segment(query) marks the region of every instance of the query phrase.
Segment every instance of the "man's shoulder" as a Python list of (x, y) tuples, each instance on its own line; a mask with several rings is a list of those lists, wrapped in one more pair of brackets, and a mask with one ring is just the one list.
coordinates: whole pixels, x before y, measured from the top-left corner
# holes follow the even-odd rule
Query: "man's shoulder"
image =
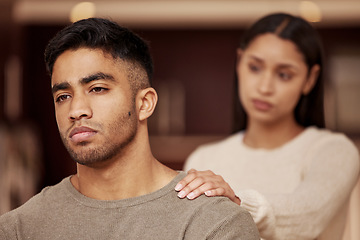
[[(110, 239), (103, 234), (108, 231), (108, 236), (136, 236), (145, 239), (156, 234), (161, 234), (161, 239), (244, 239), (250, 240), (257, 239), (256, 227), (250, 215), (240, 207), (226, 198), (222, 197), (207, 197), (203, 195), (193, 200), (178, 198), (174, 188), (176, 183), (187, 174), (182, 172), (165, 187), (155, 192), (145, 196), (111, 202), (98, 202), (98, 207), (87, 202), (80, 203), (82, 198), (76, 200), (68, 188), (69, 182), (64, 186), (56, 186), (47, 188), (19, 208), (2, 216), (0, 222), (0, 236), (7, 234), (5, 239), (16, 239), (17, 234), (25, 234), (29, 236), (44, 236), (48, 239), (55, 239), (54, 236), (70, 236), (73, 240), (86, 233), (92, 234), (97, 238), (101, 236)], [(74, 226), (86, 220), (94, 222), (74, 231)], [(136, 229), (149, 229), (145, 233)], [(95, 223), (100, 228), (92, 228)], [(21, 221), (21, 229), (16, 226), (20, 226)]]
[[(206, 239), (217, 239), (260, 239), (257, 228), (249, 212), (244, 209), (225, 197), (219, 196), (213, 197), (209, 197), (202, 195), (192, 200), (186, 199), (181, 199), (177, 197), (177, 193), (174, 191), (167, 195), (169, 204), (173, 207), (171, 213), (167, 211), (167, 209), (162, 207), (160, 211), (165, 211), (172, 217), (177, 216), (178, 225), (184, 224), (186, 227), (186, 236), (192, 239)], [(182, 171), (177, 178), (178, 179), (183, 177), (186, 174)]]
[(63, 181), (55, 185), (51, 186), (44, 187), (40, 192), (32, 197), (26, 202), (22, 205), (17, 208), (6, 213), (0, 216), (0, 227), (4, 221), (8, 223), (17, 221), (17, 219), (29, 216), (33, 217), (35, 216), (39, 216), (45, 211), (47, 211), (48, 207), (52, 205), (60, 196), (64, 195), (63, 191), (64, 187), (64, 183), (65, 179)]
[(197, 199), (190, 200), (186, 198), (185, 199), (181, 199), (177, 197), (177, 193), (174, 189), (176, 184), (177, 183), (186, 176), (186, 172), (181, 171), (178, 175), (169, 185), (168, 191), (170, 188), (171, 190), (167, 192), (166, 197), (162, 200), (156, 204), (163, 204), (163, 201), (174, 207), (174, 211), (178, 210), (183, 212), (186, 211), (190, 214), (197, 212), (199, 214), (205, 213), (211, 209), (216, 213), (220, 215), (233, 214), (246, 215), (250, 216), (248, 212), (230, 200), (226, 197), (219, 196), (213, 197), (208, 197), (203, 194), (196, 198)]
[(212, 239), (233, 239), (235, 236), (235, 239), (260, 239), (258, 231), (253, 219), (248, 211), (237, 205), (225, 197), (207, 197), (203, 195), (194, 200), (186, 200), (194, 203), (196, 206), (193, 210), (194, 212), (191, 221), (187, 230), (188, 234), (193, 234), (196, 236), (195, 232), (201, 229), (207, 229), (206, 236)]
[[(5, 213), (4, 214), (0, 216), (0, 236), (5, 238), (6, 239), (13, 239), (14, 236), (16, 236), (16, 230), (19, 225), (25, 220), (23, 219), (30, 219), (30, 221), (40, 213), (42, 212), (41, 210), (42, 202), (40, 201), (41, 197), (41, 193), (38, 193), (38, 194), (34, 196), (25, 203), (19, 207), (15, 209)], [(6, 237), (2, 236), (3, 233)]]
[(224, 216), (237, 215), (245, 218), (246, 219), (251, 216), (248, 211), (247, 211), (227, 198), (227, 197), (218, 196), (212, 197), (208, 197), (204, 195), (202, 195), (200, 196), (194, 200), (190, 200), (184, 199), (189, 202), (188, 203), (188, 204), (192, 203), (194, 204), (193, 209), (195, 211), (202, 214), (203, 213), (206, 218), (211, 214), (215, 215)]

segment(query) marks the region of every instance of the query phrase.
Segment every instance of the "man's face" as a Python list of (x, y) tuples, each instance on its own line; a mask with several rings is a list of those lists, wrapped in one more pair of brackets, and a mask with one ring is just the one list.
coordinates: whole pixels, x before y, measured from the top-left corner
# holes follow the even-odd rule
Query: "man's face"
[(57, 122), (62, 141), (74, 160), (79, 163), (85, 165), (92, 165), (103, 162), (107, 160), (114, 159), (125, 151), (136, 135), (137, 129), (137, 115), (133, 93), (131, 91), (126, 71), (126, 63), (120, 60), (116, 60), (110, 55), (105, 53), (99, 49), (80, 48), (76, 50), (70, 50), (66, 51), (59, 56), (55, 62), (52, 77), (52, 88)]

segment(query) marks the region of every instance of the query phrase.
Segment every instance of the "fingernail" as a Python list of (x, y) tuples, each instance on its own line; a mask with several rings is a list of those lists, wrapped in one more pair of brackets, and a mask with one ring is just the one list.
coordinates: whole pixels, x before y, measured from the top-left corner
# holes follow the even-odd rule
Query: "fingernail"
[(188, 194), (187, 197), (189, 199), (193, 199), (195, 195), (193, 192), (192, 192)]
[(177, 184), (175, 187), (176, 192), (177, 191), (180, 191), (181, 190), (183, 186), (181, 184)]
[(204, 194), (207, 196), (209, 196), (211, 193), (211, 191), (206, 191)]
[(178, 194), (179, 199), (180, 198), (184, 198), (185, 196), (185, 192), (184, 191), (180, 191)]

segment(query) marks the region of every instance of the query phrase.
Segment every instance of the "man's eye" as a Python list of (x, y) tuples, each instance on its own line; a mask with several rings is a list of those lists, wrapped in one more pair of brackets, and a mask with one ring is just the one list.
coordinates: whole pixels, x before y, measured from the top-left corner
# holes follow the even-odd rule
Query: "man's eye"
[(57, 103), (60, 103), (64, 101), (69, 98), (70, 98), (70, 95), (62, 95), (56, 98), (56, 100)]
[(107, 89), (102, 87), (95, 87), (91, 89), (91, 92), (100, 93), (105, 91), (109, 89)]

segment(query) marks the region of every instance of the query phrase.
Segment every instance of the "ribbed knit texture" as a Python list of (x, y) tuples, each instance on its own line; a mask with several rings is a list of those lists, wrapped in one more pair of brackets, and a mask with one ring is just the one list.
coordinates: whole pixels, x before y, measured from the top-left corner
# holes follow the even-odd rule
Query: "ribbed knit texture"
[(254, 222), (249, 213), (227, 199), (222, 197), (207, 198), (203, 196), (195, 200), (179, 199), (173, 187), (186, 175), (182, 172), (163, 188), (150, 194), (128, 199), (113, 201), (104, 201), (91, 199), (78, 192), (72, 185), (69, 176), (57, 185), (43, 189), (43, 191), (31, 199), (23, 206), (0, 217), (0, 240), (20, 240), (24, 239), (39, 240), (74, 239), (98, 240), (119, 239), (195, 239), (233, 239), (256, 240), (260, 238)]
[(340, 240), (344, 229), (348, 201), (352, 190), (357, 180), (359, 172), (359, 153), (356, 147), (345, 135), (315, 128), (309, 127), (294, 139), (279, 148), (271, 150), (259, 149), (254, 149), (244, 145), (243, 140), (244, 131), (237, 133), (219, 142), (201, 146), (190, 156), (185, 165), (185, 170), (192, 168), (199, 170), (211, 170), (220, 175), (228, 182), (242, 201), (241, 206), (250, 212), (260, 232), (262, 238), (267, 239), (306, 240), (315, 239)]

